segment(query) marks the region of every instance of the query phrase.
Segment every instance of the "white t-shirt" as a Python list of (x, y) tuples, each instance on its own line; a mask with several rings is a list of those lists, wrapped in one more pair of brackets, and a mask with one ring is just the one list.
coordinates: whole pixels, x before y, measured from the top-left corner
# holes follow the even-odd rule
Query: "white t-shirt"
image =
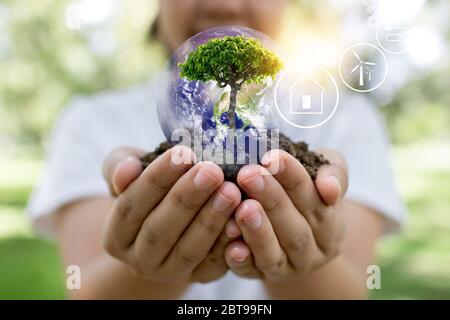
[[(89, 97), (75, 99), (61, 114), (54, 130), (43, 176), (33, 192), (27, 210), (35, 228), (42, 233), (51, 234), (53, 229), (54, 215), (55, 210), (72, 201), (82, 198), (108, 194), (108, 188), (102, 176), (102, 163), (106, 155), (116, 147), (125, 145), (151, 151), (165, 139), (158, 122), (157, 111), (155, 102), (159, 87), (157, 79), (150, 83), (120, 91), (102, 93)], [(388, 158), (389, 145), (383, 120), (375, 109), (363, 97), (359, 96), (343, 101), (332, 119), (323, 126), (313, 129), (300, 129), (293, 127), (288, 127), (283, 131), (294, 140), (303, 140), (310, 144), (311, 148), (330, 148), (340, 151), (347, 159), (349, 170), (349, 187), (346, 197), (364, 204), (376, 210), (386, 218), (386, 231), (395, 230), (405, 219), (405, 210), (396, 192)], [(263, 299), (265, 294), (260, 281), (239, 278), (230, 272), (222, 279), (206, 284), (194, 284), (184, 298), (191, 299)]]

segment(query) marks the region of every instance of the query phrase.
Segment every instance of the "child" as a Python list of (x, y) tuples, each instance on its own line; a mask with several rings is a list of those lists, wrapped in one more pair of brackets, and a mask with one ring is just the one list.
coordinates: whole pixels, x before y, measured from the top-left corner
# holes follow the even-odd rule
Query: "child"
[[(366, 268), (374, 262), (374, 248), (382, 233), (399, 225), (403, 217), (402, 205), (396, 195), (387, 158), (388, 146), (382, 121), (376, 111), (362, 98), (344, 101), (340, 104), (352, 106), (340, 108), (328, 124), (312, 130), (294, 130), (289, 134), (293, 140), (305, 140), (314, 148), (319, 149), (331, 161), (331, 165), (322, 166), (314, 183), (300, 163), (287, 153), (267, 153), (262, 164), (270, 167), (271, 161), (280, 160), (280, 171), (274, 175), (261, 176), (258, 165), (245, 166), (238, 174), (238, 184), (249, 198), (241, 202), (241, 192), (235, 184), (223, 181), (223, 174), (219, 167), (211, 163), (177, 164), (170, 160), (172, 152), (190, 153), (190, 149), (179, 147), (167, 151), (143, 171), (138, 158), (165, 139), (157, 122), (155, 99), (158, 92), (158, 78), (150, 84), (115, 92), (109, 92), (75, 100), (63, 113), (56, 128), (43, 180), (34, 192), (29, 205), (29, 213), (37, 229), (53, 233), (59, 243), (65, 265), (78, 265), (81, 269), (81, 289), (68, 292), (72, 298), (93, 299), (111, 298), (158, 299), (232, 299), (285, 298), (290, 299), (339, 298), (366, 298)], [(276, 37), (288, 0), (228, 0), (200, 1), (165, 0), (159, 2), (160, 10), (154, 30), (156, 36), (171, 52), (191, 36), (205, 29), (221, 25), (244, 25)]]

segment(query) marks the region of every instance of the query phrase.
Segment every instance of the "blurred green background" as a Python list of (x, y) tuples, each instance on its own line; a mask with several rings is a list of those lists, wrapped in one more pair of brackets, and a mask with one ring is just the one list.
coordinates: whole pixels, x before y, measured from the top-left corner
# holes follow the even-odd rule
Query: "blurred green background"
[[(156, 0), (122, 0), (42, 0), (34, 2), (22, 0), (0, 0), (0, 299), (24, 298), (29, 299), (64, 298), (64, 275), (55, 243), (38, 237), (33, 233), (24, 213), (29, 194), (41, 171), (47, 141), (57, 112), (76, 94), (88, 94), (102, 89), (116, 88), (144, 81), (164, 64), (164, 50), (156, 43), (149, 43), (146, 38), (149, 26), (157, 11)], [(410, 215), (408, 222), (401, 234), (385, 238), (379, 244), (378, 255), (382, 273), (382, 289), (372, 291), (372, 298), (413, 299), (450, 298), (450, 64), (448, 53), (450, 34), (448, 19), (449, 5), (447, 0), (418, 1), (423, 19), (419, 22), (431, 28), (434, 41), (424, 49), (432, 51), (413, 55), (406, 78), (383, 85), (396, 89), (372, 97), (385, 115), (393, 142), (392, 158), (399, 189), (406, 202)], [(331, 10), (336, 21), (345, 21), (345, 14), (337, 9), (339, 1), (324, 11), (323, 1), (292, 1), (291, 19), (301, 16), (311, 19), (329, 19)], [(370, 8), (359, 5), (358, 12), (362, 18), (359, 23), (364, 27), (364, 20)], [(391, 70), (390, 77), (407, 72), (402, 67)], [(446, 11), (448, 16), (439, 19), (434, 16)], [(81, 11), (82, 19), (77, 18)]]

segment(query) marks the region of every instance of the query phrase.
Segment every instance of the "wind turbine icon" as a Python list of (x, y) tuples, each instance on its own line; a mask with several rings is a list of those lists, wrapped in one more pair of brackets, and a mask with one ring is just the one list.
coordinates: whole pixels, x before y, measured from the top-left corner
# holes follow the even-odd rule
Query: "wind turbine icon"
[(352, 51), (353, 55), (357, 58), (359, 62), (350, 72), (351, 74), (355, 72), (355, 71), (359, 69), (359, 86), (364, 86), (364, 68), (368, 69), (367, 70), (366, 72), (368, 75), (368, 80), (371, 81), (373, 69), (370, 68), (370, 66), (375, 66), (376, 64), (372, 62), (367, 62), (362, 60), (358, 54), (354, 51)]

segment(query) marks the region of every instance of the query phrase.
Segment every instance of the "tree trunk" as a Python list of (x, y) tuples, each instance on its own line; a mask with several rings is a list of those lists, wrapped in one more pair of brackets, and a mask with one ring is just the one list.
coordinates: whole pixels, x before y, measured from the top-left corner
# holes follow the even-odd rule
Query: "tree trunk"
[(235, 116), (236, 107), (237, 99), (238, 87), (234, 86), (231, 86), (230, 98), (230, 102), (228, 110), (229, 129), (236, 129)]

